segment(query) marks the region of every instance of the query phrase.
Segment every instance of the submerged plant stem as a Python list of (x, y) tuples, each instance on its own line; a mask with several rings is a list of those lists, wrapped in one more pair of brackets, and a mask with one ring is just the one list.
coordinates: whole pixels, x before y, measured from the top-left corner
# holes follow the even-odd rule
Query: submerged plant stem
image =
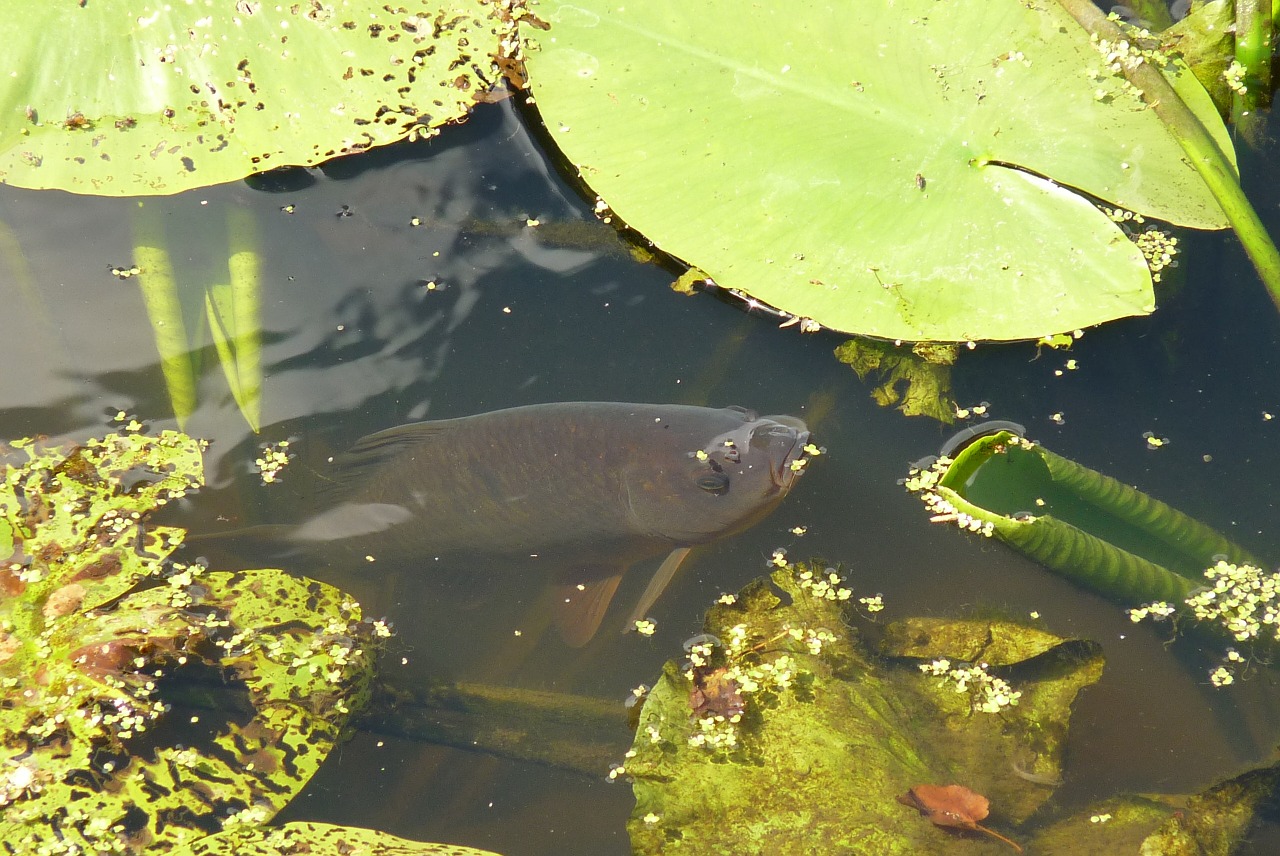
[[(1190, 162), (1212, 192), (1237, 234), (1276, 306), (1280, 310), (1280, 254), (1257, 214), (1245, 195), (1230, 163), (1208, 132), (1177, 94), (1159, 70), (1146, 61), (1124, 68), (1125, 77), (1142, 92), (1144, 99), (1154, 110), (1186, 153)], [(1124, 33), (1089, 0), (1058, 0), (1059, 4), (1088, 32), (1104, 39), (1117, 42), (1125, 38)]]

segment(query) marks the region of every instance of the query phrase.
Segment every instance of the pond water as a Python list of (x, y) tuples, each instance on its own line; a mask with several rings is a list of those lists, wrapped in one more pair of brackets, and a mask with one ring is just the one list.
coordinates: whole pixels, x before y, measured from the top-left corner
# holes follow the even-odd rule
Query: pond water
[[(689, 298), (670, 291), (671, 273), (634, 259), (555, 171), (510, 102), (486, 107), (430, 142), (399, 145), (329, 165), (147, 202), (163, 212), (176, 268), (194, 283), (225, 260), (225, 212), (234, 205), (256, 216), (265, 263), (263, 433), (251, 435), (226, 387), (211, 345), (205, 347), (198, 403), (186, 430), (213, 441), (207, 463), (210, 486), (171, 517), (196, 532), (299, 517), (315, 485), (307, 472), (367, 433), (398, 424), (547, 401), (606, 400), (731, 405), (802, 416), (826, 449), (774, 516), (739, 536), (696, 550), (653, 612), (659, 630), (650, 639), (616, 632), (653, 568), (629, 573), (602, 632), (582, 650), (566, 647), (552, 634), (527, 640), (513, 631), (536, 624), (537, 580), (501, 577), (481, 566), (446, 569), (317, 568), (320, 576), (350, 588), (401, 630), (387, 659), (390, 681), (407, 687), (435, 680), (493, 681), (617, 700), (619, 760), (629, 741), (620, 706), (632, 686), (653, 682), (714, 598), (763, 573), (774, 548), (841, 563), (858, 594), (884, 594), (882, 622), (906, 615), (1039, 614), (1046, 629), (1103, 644), (1106, 675), (1077, 702), (1061, 803), (1072, 806), (1119, 792), (1189, 793), (1268, 755), (1280, 734), (1280, 700), (1272, 670), (1222, 691), (1208, 686), (1208, 660), (1187, 646), (1167, 647), (1161, 633), (995, 542), (929, 524), (926, 511), (898, 485), (910, 462), (935, 451), (953, 429), (874, 405), (867, 386), (831, 355), (843, 337), (778, 328), (777, 320), (705, 294)], [(990, 403), (987, 417), (1018, 421), (1050, 449), (1163, 499), (1274, 562), (1280, 560), (1276, 489), (1280, 417), (1280, 319), (1232, 236), (1182, 234), (1181, 267), (1159, 290), (1159, 312), (1087, 332), (1068, 354), (1023, 344), (964, 352), (954, 377), (960, 404)], [(123, 409), (156, 429), (174, 425), (137, 281), (114, 277), (110, 268), (130, 265), (133, 202), (0, 189), (0, 214), (22, 252), (6, 251), (0, 269), (9, 287), (0, 325), (10, 359), (0, 378), (0, 436), (88, 437), (112, 430), (112, 415)], [(470, 845), (509, 854), (626, 854), (630, 790), (605, 779), (482, 754), (361, 732), (337, 750), (287, 816), (373, 827), (411, 838)], [(299, 456), (280, 484), (263, 486), (251, 466), (261, 443), (286, 439)], [(1275, 235), (1280, 231), (1273, 157), (1245, 157), (1251, 188), (1273, 188), (1254, 203)], [(1170, 441), (1148, 450), (1145, 431)]]

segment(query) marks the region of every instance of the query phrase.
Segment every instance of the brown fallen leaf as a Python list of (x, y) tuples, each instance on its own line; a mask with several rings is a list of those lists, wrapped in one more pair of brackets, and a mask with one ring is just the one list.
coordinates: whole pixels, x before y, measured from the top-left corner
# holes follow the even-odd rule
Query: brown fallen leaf
[(917, 810), (936, 826), (962, 829), (980, 832), (1004, 842), (1010, 846), (1018, 853), (1023, 853), (1019, 844), (978, 823), (989, 814), (989, 802), (986, 797), (960, 785), (942, 786), (923, 784), (910, 788), (908, 792), (897, 797), (897, 801)]
[(728, 719), (745, 711), (745, 701), (736, 681), (729, 676), (729, 670), (723, 667), (714, 668), (703, 667), (694, 669), (694, 685), (690, 693), (690, 706), (695, 716), (718, 715)]

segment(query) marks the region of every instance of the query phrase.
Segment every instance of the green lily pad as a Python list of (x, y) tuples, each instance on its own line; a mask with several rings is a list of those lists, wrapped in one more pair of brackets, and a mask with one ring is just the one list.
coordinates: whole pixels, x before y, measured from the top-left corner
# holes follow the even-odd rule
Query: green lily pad
[[(40, 448), (28, 442), (11, 452), (0, 491), (0, 514), (13, 534), (13, 547), (0, 570), (0, 842), (10, 852), (161, 853), (229, 826), (262, 824), (288, 802), (313, 774), (368, 691), (376, 635), (347, 596), (330, 586), (273, 570), (214, 573), (165, 561), (184, 536), (181, 530), (146, 525), (149, 512), (203, 483), (199, 442), (174, 431), (157, 436), (114, 435), (71, 448)], [(166, 700), (165, 685), (212, 675), (242, 701), (243, 715), (177, 715)]]
[[(958, 782), (990, 797), (997, 825), (1026, 819), (1054, 793), (1071, 705), (1080, 688), (1098, 679), (1103, 662), (1094, 645), (1027, 630), (1031, 641), (1014, 645), (1020, 630), (1011, 624), (999, 627), (1000, 649), (1010, 658), (1030, 655), (1014, 664), (1021, 701), (1004, 707), (997, 717), (975, 710), (970, 696), (922, 671), (914, 658), (874, 656), (845, 625), (844, 608), (854, 597), (832, 570), (797, 564), (782, 568), (709, 611), (705, 629), (719, 641), (692, 648), (688, 664), (668, 663), (640, 712), (635, 742), (617, 776), (631, 776), (637, 803), (628, 826), (635, 854), (812, 853), (955, 854), (966, 842), (947, 836), (898, 804), (895, 798), (920, 783)], [(935, 641), (910, 649), (928, 659), (947, 656), (947, 642), (967, 638), (971, 623), (952, 633), (939, 621), (927, 626)]]
[(276, 856), (292, 853), (305, 853), (311, 856), (348, 856), (360, 853), (375, 853), (381, 856), (498, 856), (492, 852), (461, 846), (411, 841), (378, 831), (310, 822), (297, 822), (270, 829), (236, 829), (203, 839), (195, 845), (178, 851), (183, 856)]
[(238, 2), (157, 4), (110, 0), (73, 4), (30, 3), (6, 0), (0, 4), (0, 42), (6, 45), (0, 73), (0, 183), (102, 195), (164, 194), (233, 180), (274, 167), (309, 164), (407, 138), (432, 135), (439, 126), (458, 119), (502, 76), (496, 61), (518, 55), (511, 4), (463, 0), (410, 0), (395, 4), (355, 0), (335, 4)]
[[(1193, 228), (1224, 229), (1227, 219), (1162, 122), (1112, 65), (1139, 49), (1128, 44), (1102, 51), (1055, 2), (1030, 4), (1016, 0), (912, 0), (854, 8), (845, 3), (763, 4), (746, 10), (733, 0), (652, 0), (623, 6), (604, 0), (542, 3), (538, 14), (552, 25), (527, 57), (530, 83), (550, 134), (602, 204), (665, 251), (707, 272), (720, 284), (827, 327), (889, 339), (951, 341), (1034, 338), (1154, 310), (1151, 276), (1139, 250), (1111, 218), (1070, 187), (1119, 207)], [(1184, 66), (1166, 63), (1178, 91), (1229, 154), (1232, 146), (1208, 96)]]

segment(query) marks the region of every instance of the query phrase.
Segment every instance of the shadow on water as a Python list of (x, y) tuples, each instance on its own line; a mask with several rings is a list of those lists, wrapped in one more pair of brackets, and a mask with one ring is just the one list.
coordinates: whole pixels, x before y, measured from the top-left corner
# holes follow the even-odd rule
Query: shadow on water
[[(889, 615), (1039, 612), (1049, 629), (1102, 642), (1108, 661), (1105, 677), (1078, 702), (1063, 802), (1086, 800), (1118, 790), (1187, 792), (1268, 753), (1280, 724), (1271, 672), (1224, 693), (1209, 690), (1198, 652), (1165, 648), (1158, 632), (995, 544), (929, 525), (924, 511), (896, 485), (911, 461), (936, 450), (950, 430), (874, 407), (863, 384), (830, 356), (839, 336), (803, 335), (715, 300), (673, 295), (666, 272), (633, 262), (537, 150), (509, 104), (490, 106), (434, 141), (394, 146), (331, 165), (162, 200), (175, 233), (197, 244), (209, 209), (234, 202), (256, 213), (265, 252), (263, 433), (249, 434), (213, 360), (206, 360), (189, 432), (211, 439), (208, 487), (171, 516), (196, 532), (299, 519), (315, 501), (322, 464), (366, 434), (394, 425), (560, 399), (731, 404), (810, 418), (817, 439), (829, 449), (772, 517), (737, 537), (696, 550), (654, 612), (660, 627), (652, 639), (621, 635), (612, 623), (581, 651), (520, 630), (538, 625), (542, 581), (477, 559), (439, 568), (290, 561), (294, 568), (343, 585), (400, 629), (386, 662), (390, 680), (407, 685), (441, 678), (492, 679), (619, 700), (618, 747), (628, 744), (620, 702), (637, 683), (652, 683), (712, 599), (761, 573), (774, 547), (844, 563), (859, 593), (884, 593)], [(1280, 557), (1275, 521), (1277, 454), (1280, 396), (1275, 380), (1277, 318), (1230, 237), (1183, 235), (1185, 284), (1162, 293), (1158, 314), (1088, 331), (1069, 355), (1021, 344), (964, 354), (955, 377), (960, 403), (991, 402), (989, 418), (1015, 419), (1054, 451), (1135, 485), (1216, 527), (1265, 557)], [(14, 230), (34, 277), (35, 291), (0, 317), (0, 336), (17, 343), (45, 323), (56, 345), (29, 345), (37, 357), (0, 375), (0, 428), (5, 436), (97, 434), (120, 408), (159, 428), (171, 421), (138, 286), (108, 273), (131, 256), (127, 202), (0, 189), (0, 213)], [(289, 814), (521, 854), (629, 852), (623, 824), (631, 803), (626, 787), (528, 764), (360, 733), (340, 747)], [(251, 469), (260, 443), (291, 438), (299, 456), (280, 484), (263, 486)], [(625, 578), (609, 621), (617, 622), (638, 595), (657, 559)], [(1172, 441), (1158, 452), (1143, 447), (1147, 430)]]

